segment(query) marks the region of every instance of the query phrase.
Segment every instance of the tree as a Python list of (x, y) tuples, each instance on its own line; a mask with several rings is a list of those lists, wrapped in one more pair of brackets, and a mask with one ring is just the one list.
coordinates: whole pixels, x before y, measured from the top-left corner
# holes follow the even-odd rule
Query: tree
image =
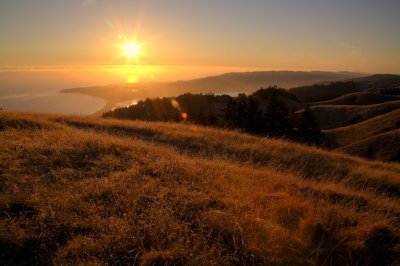
[(207, 115), (207, 125), (216, 125), (218, 123), (218, 119), (211, 109), (210, 109)]
[(225, 107), (223, 110), (221, 117), (224, 126), (231, 128), (238, 128), (240, 124), (238, 120), (239, 110), (240, 109), (238, 103), (231, 97), (229, 97)]
[(202, 109), (200, 107), (200, 109), (195, 122), (202, 125), (207, 125), (207, 120), (204, 114)]
[(245, 125), (246, 132), (253, 134), (259, 134), (263, 133), (262, 120), (263, 120), (262, 113), (259, 108), (259, 104), (253, 96), (249, 96), (246, 103), (246, 108), (245, 112), (246, 118), (246, 127)]
[(289, 114), (288, 110), (284, 104), (278, 100), (278, 96), (277, 93), (273, 92), (267, 103), (266, 110), (264, 114), (264, 121), (263, 125), (265, 134), (270, 136), (279, 137), (289, 137), (292, 130), (292, 125)]
[(308, 105), (307, 105), (302, 113), (301, 113), (298, 126), (298, 137), (300, 141), (310, 144), (320, 144), (321, 142), (321, 133), (320, 129), (319, 124), (314, 114)]
[(254, 134), (262, 134), (262, 114), (259, 108), (258, 103), (253, 96), (247, 96), (244, 94), (239, 94), (237, 98), (233, 99), (229, 99), (223, 113), (222, 119), (227, 126), (231, 128), (238, 128), (243, 130), (246, 132)]

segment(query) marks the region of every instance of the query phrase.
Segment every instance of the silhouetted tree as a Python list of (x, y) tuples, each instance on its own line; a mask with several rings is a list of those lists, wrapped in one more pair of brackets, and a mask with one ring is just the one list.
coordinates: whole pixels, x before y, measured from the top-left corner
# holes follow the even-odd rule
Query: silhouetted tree
[[(279, 89), (275, 87), (259, 90), (258, 93), (248, 96), (243, 93), (234, 98), (227, 95), (218, 96), (211, 94), (204, 95), (187, 93), (174, 98), (163, 98), (147, 99), (131, 106), (118, 108), (103, 115), (105, 117), (112, 117), (130, 119), (138, 119), (150, 121), (185, 121), (205, 125), (219, 125), (226, 126), (230, 128), (237, 128), (252, 134), (262, 134), (280, 137), (283, 136), (288, 137), (291, 130), (290, 118), (287, 109), (284, 104), (278, 101), (278, 96), (283, 97), (287, 94), (283, 89)], [(214, 104), (221, 105), (226, 105), (218, 117), (212, 112)], [(267, 102), (266, 112), (264, 114), (260, 108), (260, 103)], [(188, 119), (183, 119), (182, 112), (186, 113)], [(178, 104), (172, 104), (175, 100)]]
[(277, 96), (279, 96), (293, 100), (297, 101), (297, 97), (286, 90), (287, 89), (279, 88), (278, 86), (274, 85), (275, 86), (270, 86), (267, 88), (261, 88), (252, 94), (252, 96), (255, 96), (265, 100), (265, 99), (269, 99), (274, 93)]
[(320, 144), (321, 142), (321, 133), (318, 121), (311, 109), (310, 109), (308, 105), (307, 105), (302, 113), (301, 113), (298, 125), (298, 137), (300, 141), (305, 143), (312, 144)]
[(243, 130), (246, 132), (254, 134), (259, 134), (263, 133), (262, 121), (263, 119), (262, 114), (259, 108), (259, 104), (253, 96), (247, 96), (244, 94), (240, 94), (234, 99), (232, 98), (228, 100), (227, 104), (223, 112), (222, 121), (223, 119), (224, 124), (231, 128), (238, 128)]
[(238, 128), (245, 129), (247, 128), (248, 120), (248, 116), (247, 103), (248, 99), (246, 95), (244, 93), (240, 93), (237, 97), (236, 99), (237, 103), (236, 108), (236, 123), (237, 123), (236, 127)]
[(239, 114), (239, 106), (237, 102), (231, 97), (229, 97), (225, 107), (222, 112), (222, 113), (221, 117), (223, 126), (225, 126), (231, 128), (238, 128), (239, 126), (238, 118)]
[(218, 123), (218, 119), (215, 115), (210, 109), (207, 115), (207, 125), (216, 125)]
[(263, 125), (265, 134), (270, 136), (281, 137), (289, 137), (292, 130), (292, 125), (289, 114), (288, 110), (284, 104), (278, 100), (277, 92), (272, 94), (267, 103), (266, 110), (264, 114), (264, 121)]
[(263, 132), (263, 128), (262, 124), (263, 118), (262, 113), (259, 108), (259, 104), (258, 103), (253, 96), (249, 96), (247, 100), (245, 113), (246, 115), (246, 132), (248, 132), (254, 134), (262, 134)]
[(207, 120), (201, 108), (200, 108), (199, 112), (196, 118), (196, 123), (203, 125), (206, 125), (207, 124)]

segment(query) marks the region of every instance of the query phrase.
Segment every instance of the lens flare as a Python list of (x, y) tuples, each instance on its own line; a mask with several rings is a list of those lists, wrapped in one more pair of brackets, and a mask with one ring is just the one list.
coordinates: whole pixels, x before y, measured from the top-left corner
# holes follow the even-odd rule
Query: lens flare
[(177, 100), (176, 100), (172, 98), (171, 101), (171, 103), (173, 107), (174, 108), (178, 110), (180, 110), (180, 106)]
[(186, 121), (188, 119), (188, 115), (185, 111), (184, 113), (179, 103), (176, 99), (173, 98), (170, 100), (171, 102), (172, 107), (176, 109), (179, 113), (180, 114), (180, 118), (184, 121)]

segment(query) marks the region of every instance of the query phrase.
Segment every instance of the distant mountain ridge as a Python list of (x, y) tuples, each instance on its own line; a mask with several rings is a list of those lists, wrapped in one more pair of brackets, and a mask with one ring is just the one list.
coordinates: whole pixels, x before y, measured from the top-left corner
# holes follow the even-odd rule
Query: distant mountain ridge
[[(365, 74), (349, 72), (335, 72), (313, 71), (309, 72), (303, 71), (257, 71), (255, 72), (237, 72), (227, 73), (219, 75), (186, 81), (183, 83), (198, 83), (205, 82), (210, 85), (209, 90), (215, 89), (230, 90), (229, 86), (241, 91), (242, 92), (253, 92), (261, 86), (266, 87), (275, 85), (286, 89), (296, 86), (299, 84), (312, 84), (320, 82), (325, 82), (343, 80), (365, 76)], [(228, 86), (225, 88), (221, 87), (221, 83), (225, 83)]]
[(259, 71), (255, 72), (235, 72), (189, 80), (184, 80), (172, 82), (154, 83), (116, 84), (111, 85), (74, 88), (62, 90), (65, 93), (80, 93), (100, 98), (111, 101), (125, 101), (133, 99), (141, 100), (150, 97), (170, 97), (189, 92), (192, 93), (228, 93), (237, 92), (252, 93), (261, 87), (266, 87), (275, 85), (279, 87), (288, 88), (296, 86), (309, 85), (320, 82), (346, 80), (365, 76), (366, 74), (349, 72), (333, 72), (313, 71), (309, 72), (303, 71)]

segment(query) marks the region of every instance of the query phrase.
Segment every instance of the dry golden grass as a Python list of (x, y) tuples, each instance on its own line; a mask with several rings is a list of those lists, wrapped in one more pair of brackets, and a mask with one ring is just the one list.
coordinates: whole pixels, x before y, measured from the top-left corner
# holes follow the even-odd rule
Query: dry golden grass
[(375, 135), (370, 137), (364, 138), (344, 146), (337, 149), (336, 150), (344, 152), (350, 154), (383, 161), (391, 161), (400, 162), (400, 129), (397, 129)]
[(400, 242), (399, 224), (400, 220), (400, 164), (383, 163), (326, 151), (281, 140), (254, 137), (241, 133), (181, 124), (134, 122), (39, 114), (24, 114), (0, 112), (0, 261), (6, 265), (62, 264), (71, 265), (262, 265), (391, 265), (399, 262)]

